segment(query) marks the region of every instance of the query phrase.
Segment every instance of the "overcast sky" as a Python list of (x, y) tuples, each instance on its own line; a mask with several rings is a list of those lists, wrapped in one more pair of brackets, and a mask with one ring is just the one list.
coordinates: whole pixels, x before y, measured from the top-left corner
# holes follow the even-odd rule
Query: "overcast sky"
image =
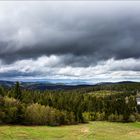
[(34, 2), (33, 1), (27, 2), (6, 2), (0, 2), (0, 80), (19, 80), (52, 79), (54, 80), (59, 79), (89, 81), (93, 83), (107, 81), (116, 81), (127, 80), (140, 81), (140, 2), (137, 1), (131, 2), (126, 1), (122, 2), (100, 1), (76, 2), (72, 1), (66, 2), (56, 1), (52, 2), (48, 1)]

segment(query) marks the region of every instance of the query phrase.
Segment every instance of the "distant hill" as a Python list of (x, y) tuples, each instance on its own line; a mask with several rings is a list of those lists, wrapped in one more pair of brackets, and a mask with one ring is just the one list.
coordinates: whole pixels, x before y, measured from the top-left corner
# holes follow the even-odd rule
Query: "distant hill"
[(132, 83), (136, 84), (134, 83), (140, 83), (140, 82), (128, 81), (121, 81), (119, 82), (102, 82), (95, 84), (98, 85), (107, 85), (120, 84), (134, 84)]
[(10, 87), (14, 86), (15, 82), (9, 81), (0, 81), (0, 85), (4, 87), (10, 88)]
[[(78, 85), (75, 84), (69, 85), (61, 83), (56, 83), (40, 82), (20, 82), (20, 86), (24, 89), (35, 90), (61, 90), (65, 89), (63, 90), (75, 89), (85, 87), (90, 87), (91, 85), (82, 84)], [(10, 88), (14, 86), (16, 82), (12, 81), (0, 81), (0, 85), (6, 88)]]
[[(36, 90), (69, 90), (73, 89), (91, 87), (91, 88), (95, 86), (101, 86), (116, 85), (131, 84), (135, 84), (139, 82), (126, 81), (122, 81), (120, 82), (114, 82), (116, 83), (110, 82), (103, 82), (92, 85), (90, 85), (83, 83), (77, 84), (79, 83), (72, 83), (68, 85), (68, 84), (61, 83), (57, 83), (41, 82), (20, 82), (20, 84), (23, 89)], [(16, 82), (14, 81), (0, 81), (0, 85), (6, 88), (10, 88), (14, 86)]]

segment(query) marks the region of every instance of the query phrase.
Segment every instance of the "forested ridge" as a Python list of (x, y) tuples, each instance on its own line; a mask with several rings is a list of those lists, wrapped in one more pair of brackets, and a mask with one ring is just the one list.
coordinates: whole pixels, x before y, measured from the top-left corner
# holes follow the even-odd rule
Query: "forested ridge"
[(140, 83), (115, 84), (103, 85), (99, 85), (81, 88), (70, 90), (45, 90), (45, 91), (21, 89), (19, 82), (17, 82), (12, 88), (8, 89), (1, 86), (0, 89), (0, 124), (13, 124), (36, 125), (49, 125), (53, 126), (56, 125), (75, 124), (98, 120), (102, 121), (107, 120), (105, 121), (124, 122), (129, 122), (140, 121), (139, 106), (137, 106), (136, 99), (137, 94), (139, 94), (140, 90)]

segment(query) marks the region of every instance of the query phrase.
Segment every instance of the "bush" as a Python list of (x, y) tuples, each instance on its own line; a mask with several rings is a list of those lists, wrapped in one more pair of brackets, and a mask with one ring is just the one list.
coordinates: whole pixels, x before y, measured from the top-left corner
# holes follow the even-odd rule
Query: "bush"
[(5, 97), (4, 98), (4, 113), (6, 114), (4, 118), (4, 121), (7, 123), (22, 123), (23, 119), (24, 107), (19, 101), (13, 98)]
[(75, 120), (75, 116), (73, 112), (70, 112), (65, 111), (61, 112), (62, 114), (62, 116), (60, 116), (64, 119), (63, 120), (61, 124), (75, 124), (76, 123)]
[(86, 122), (90, 121), (90, 113), (89, 112), (86, 112), (82, 113), (82, 115), (85, 123)]
[(84, 122), (93, 121), (95, 121), (96, 117), (96, 114), (93, 112), (84, 112), (82, 115), (84, 119)]
[(115, 116), (116, 115), (112, 114), (108, 116), (108, 121), (112, 121), (111, 122), (116, 120), (115, 117)]
[(19, 103), (19, 101), (14, 98), (10, 98), (6, 96), (5, 98), (4, 96), (4, 106), (7, 107), (13, 107), (18, 105)]
[(0, 124), (4, 123), (5, 114), (6, 113), (0, 110)]
[(103, 112), (104, 113), (97, 112), (96, 115), (96, 119), (97, 121), (101, 121), (105, 120), (105, 113)]
[(108, 116), (108, 121), (115, 122), (123, 122), (124, 121), (123, 116), (123, 115), (112, 114)]
[(105, 113), (103, 112), (104, 113), (96, 112), (98, 113), (92, 112), (85, 112), (82, 114), (85, 122), (92, 121), (96, 121), (94, 120), (98, 121), (102, 121), (105, 120)]
[(117, 123), (118, 122), (123, 122), (124, 121), (123, 116), (124, 115), (118, 115)]
[(135, 116), (131, 114), (129, 117), (129, 122), (135, 122), (136, 121), (136, 117)]
[(70, 113), (65, 111), (63, 112), (51, 107), (38, 104), (38, 103), (34, 104), (33, 104), (27, 107), (25, 113), (26, 124), (41, 125), (50, 125), (52, 126), (64, 124), (70, 124), (74, 123), (75, 118), (73, 113), (71, 111)]
[(140, 114), (138, 113), (135, 114), (136, 118), (136, 121), (140, 122)]

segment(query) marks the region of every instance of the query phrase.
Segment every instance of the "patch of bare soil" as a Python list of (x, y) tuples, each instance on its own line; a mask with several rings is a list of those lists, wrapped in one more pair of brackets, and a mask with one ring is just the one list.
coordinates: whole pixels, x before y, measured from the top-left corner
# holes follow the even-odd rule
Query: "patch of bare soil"
[(140, 137), (140, 130), (135, 130), (128, 133), (130, 135), (135, 135), (133, 136), (139, 135)]
[(84, 127), (84, 128), (81, 129), (81, 132), (84, 133), (88, 133), (89, 132), (89, 128)]

